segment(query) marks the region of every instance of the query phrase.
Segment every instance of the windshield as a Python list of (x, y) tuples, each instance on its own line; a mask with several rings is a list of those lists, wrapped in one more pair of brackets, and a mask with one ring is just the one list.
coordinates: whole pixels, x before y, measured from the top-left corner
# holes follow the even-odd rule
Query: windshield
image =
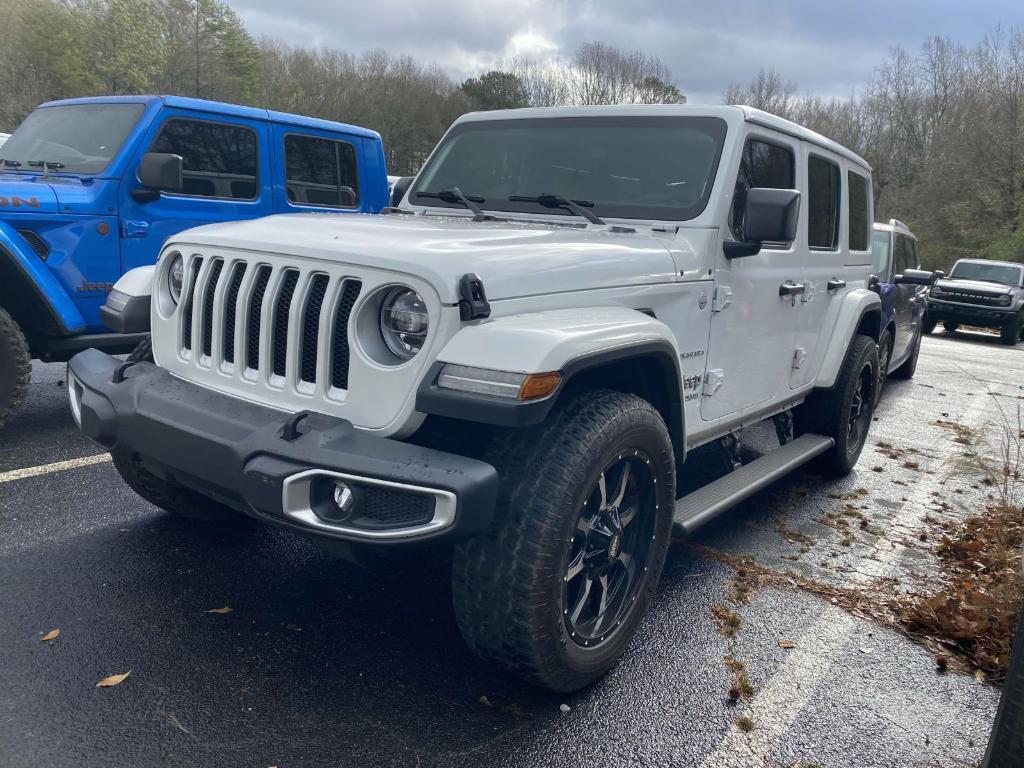
[(873, 273), (881, 278), (888, 276), (891, 260), (891, 233), (883, 231), (874, 231), (872, 237), (872, 247)]
[(1022, 276), (1021, 267), (981, 262), (966, 262), (960, 261), (954, 267), (950, 277), (956, 279), (964, 279), (996, 283), (1009, 286), (1020, 286)]
[(539, 118), (468, 122), (455, 126), (417, 179), (409, 199), (417, 205), (461, 208), (460, 202), (435, 196), (455, 187), (475, 199), (483, 210), (563, 215), (578, 218), (569, 208), (545, 206), (534, 200), (509, 200), (515, 196), (558, 195), (585, 206), (598, 217), (673, 220), (693, 219), (704, 210), (711, 192), (727, 127), (718, 117), (612, 117)]
[(50, 169), (66, 173), (97, 173), (105, 169), (119, 149), (145, 108), (143, 104), (81, 104), (38, 108), (30, 113), (0, 149), (0, 157), (6, 161), (5, 170), (23, 170), (42, 171), (42, 160), (54, 167)]

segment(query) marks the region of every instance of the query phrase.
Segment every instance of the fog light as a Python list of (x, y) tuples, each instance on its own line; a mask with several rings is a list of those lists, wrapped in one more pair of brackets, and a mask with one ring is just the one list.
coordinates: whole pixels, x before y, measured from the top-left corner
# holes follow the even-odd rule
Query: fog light
[(332, 499), (335, 511), (339, 516), (344, 517), (348, 515), (352, 510), (355, 501), (355, 497), (353, 491), (345, 482), (339, 480), (335, 482)]

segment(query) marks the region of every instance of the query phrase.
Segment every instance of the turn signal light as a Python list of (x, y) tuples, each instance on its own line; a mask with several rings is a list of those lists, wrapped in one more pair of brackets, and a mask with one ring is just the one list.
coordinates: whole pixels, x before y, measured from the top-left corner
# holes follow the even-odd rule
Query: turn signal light
[(559, 372), (547, 372), (549, 373), (531, 374), (526, 377), (520, 387), (518, 395), (518, 400), (529, 400), (548, 396), (556, 389), (560, 382), (561, 376)]

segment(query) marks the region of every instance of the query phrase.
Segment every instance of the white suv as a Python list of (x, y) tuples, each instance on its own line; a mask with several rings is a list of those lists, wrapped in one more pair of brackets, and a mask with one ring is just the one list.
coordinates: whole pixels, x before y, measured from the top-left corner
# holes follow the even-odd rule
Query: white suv
[[(859, 458), (872, 417), (878, 369), (879, 296), (870, 289), (871, 170), (856, 154), (795, 124), (746, 107), (633, 106), (518, 110), (466, 115), (449, 129), (397, 206), (378, 216), (289, 215), (192, 229), (169, 239), (155, 268), (125, 276), (111, 300), (111, 312), (151, 313), (152, 345), (126, 363), (93, 350), (79, 354), (69, 365), (70, 404), (83, 433), (111, 451), (120, 474), (142, 497), (172, 512), (206, 520), (240, 513), (333, 542), (357, 560), (430, 543), (452, 556), (455, 612), (464, 637), (475, 650), (554, 690), (573, 690), (594, 681), (618, 659), (655, 593), (674, 523), (687, 532), (812, 458), (829, 473), (847, 473)], [(774, 427), (774, 450), (685, 496), (675, 492), (689, 452), (761, 423)]]

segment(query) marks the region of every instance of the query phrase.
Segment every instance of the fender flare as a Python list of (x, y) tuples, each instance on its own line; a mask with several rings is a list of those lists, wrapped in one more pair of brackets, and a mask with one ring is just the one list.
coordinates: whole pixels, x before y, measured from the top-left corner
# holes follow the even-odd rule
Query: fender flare
[[(625, 307), (585, 307), (514, 315), (465, 326), (445, 345), (423, 380), (417, 394), (416, 410), (423, 413), (507, 427), (523, 427), (543, 422), (565, 390), (584, 375), (626, 363), (636, 365), (641, 359), (656, 367), (665, 384), (663, 402), (655, 404), (662, 413), (678, 454), (683, 450), (685, 430), (679, 357), (674, 335), (664, 323), (644, 313)], [(562, 376), (558, 386), (550, 395), (535, 400), (521, 401), (439, 388), (436, 381), (446, 363), (485, 369), (530, 374), (558, 371)], [(646, 382), (637, 379), (638, 387)]]
[(70, 335), (83, 331), (85, 327), (84, 318), (72, 299), (56, 277), (38, 255), (8, 223), (0, 221), (0, 271), (9, 270), (13, 280), (23, 285), (32, 295), (31, 301), (38, 302), (52, 321), (59, 335)]
[(882, 305), (879, 296), (874, 292), (866, 288), (856, 288), (845, 293), (831, 336), (825, 349), (825, 355), (814, 382), (815, 388), (830, 388), (834, 386), (853, 336), (860, 334), (868, 335), (877, 342), (880, 338)]

